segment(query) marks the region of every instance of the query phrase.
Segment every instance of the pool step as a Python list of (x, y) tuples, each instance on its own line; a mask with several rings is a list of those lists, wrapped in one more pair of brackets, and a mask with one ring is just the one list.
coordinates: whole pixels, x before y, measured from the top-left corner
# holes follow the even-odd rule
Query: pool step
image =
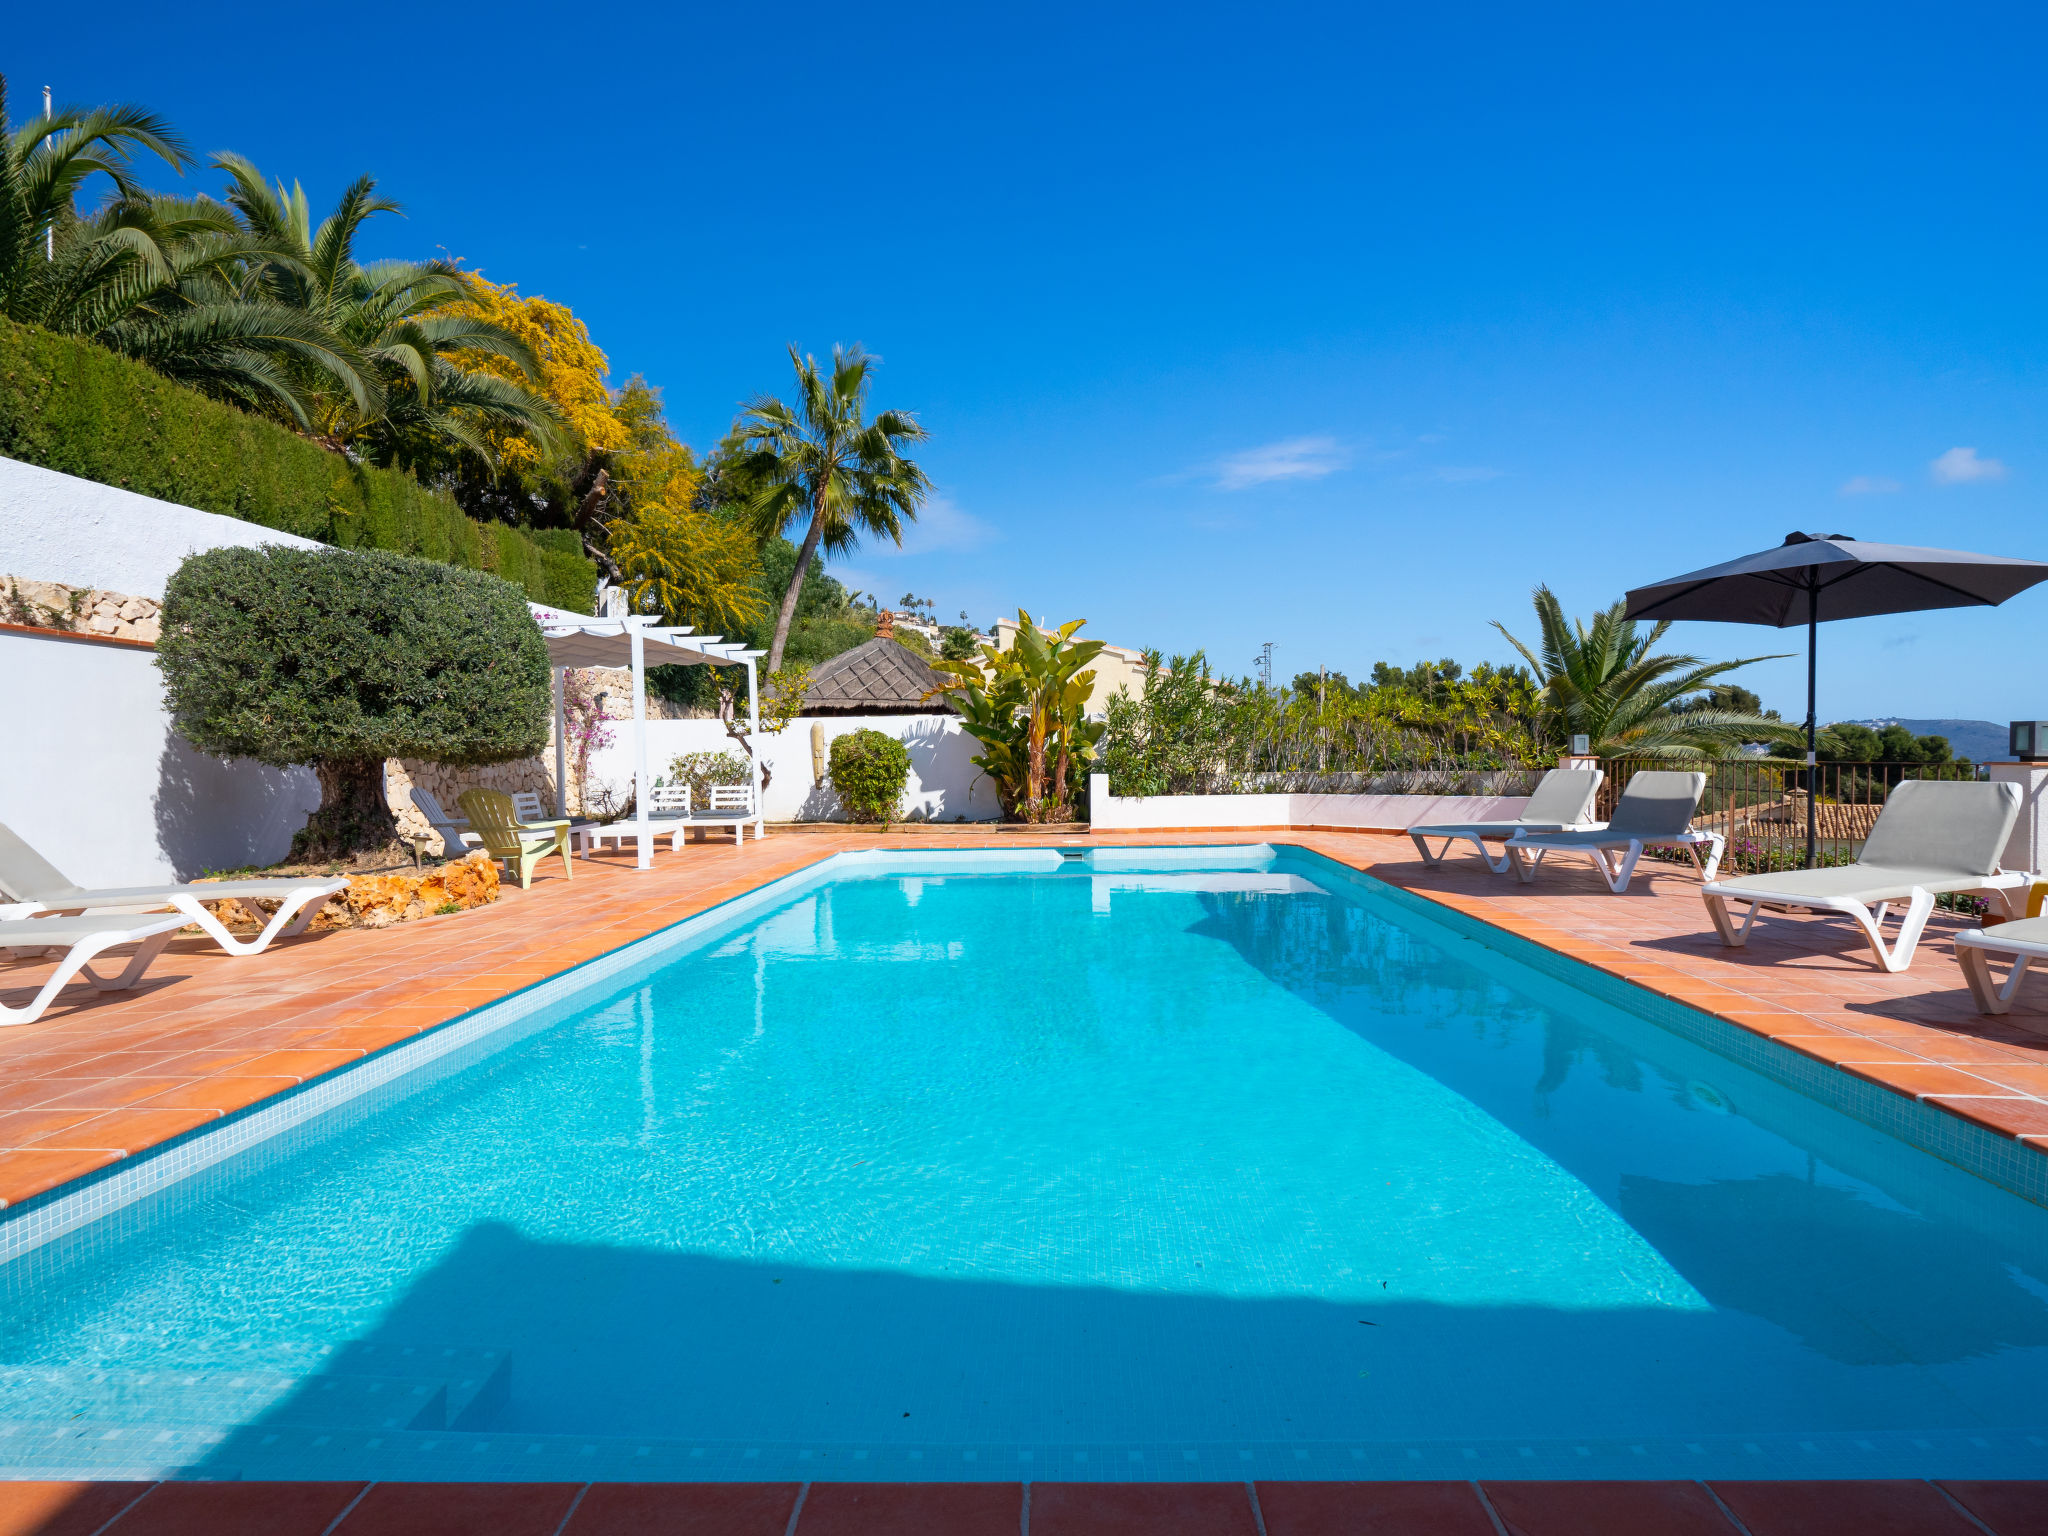
[(510, 1398), (510, 1356), (509, 1351), (351, 1342), (331, 1355), (325, 1372), (342, 1376), (432, 1377), (443, 1381), (446, 1389), (445, 1423), (429, 1427), (461, 1430), (478, 1427)]
[(328, 1355), (312, 1373), (234, 1364), (156, 1369), (0, 1366), (0, 1418), (10, 1422), (190, 1425), (222, 1426), (268, 1424), (335, 1429), (440, 1430), (476, 1425), (505, 1400), (509, 1387), (509, 1357), (503, 1351), (400, 1349), (354, 1345)]

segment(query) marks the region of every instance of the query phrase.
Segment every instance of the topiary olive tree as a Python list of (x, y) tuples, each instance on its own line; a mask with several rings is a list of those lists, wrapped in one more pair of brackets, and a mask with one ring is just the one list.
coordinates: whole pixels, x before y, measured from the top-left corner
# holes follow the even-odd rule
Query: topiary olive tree
[(547, 742), (552, 689), (545, 643), (520, 591), (496, 576), (388, 552), (268, 547), (215, 549), (187, 559), (167, 585), (157, 657), (175, 727), (195, 748), (213, 755), (246, 757), (277, 766), (310, 765), (322, 786), (322, 803), (293, 841), (293, 860), (324, 860), (395, 845), (398, 833), (383, 790), (383, 760), (397, 755), (462, 766), (531, 757)]
[(909, 753), (900, 740), (871, 729), (861, 729), (835, 738), (830, 746), (829, 778), (852, 822), (887, 824), (895, 818), (910, 769)]

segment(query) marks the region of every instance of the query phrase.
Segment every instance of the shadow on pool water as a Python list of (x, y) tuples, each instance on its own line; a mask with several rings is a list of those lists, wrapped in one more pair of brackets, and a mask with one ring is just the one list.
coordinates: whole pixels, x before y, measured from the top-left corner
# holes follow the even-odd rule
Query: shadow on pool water
[[(2048, 1309), (2005, 1277), (1998, 1254), (1948, 1249), (1935, 1258), (1952, 1288), (1958, 1266), (1973, 1274), (1979, 1310), (1965, 1334), (1908, 1330), (1887, 1353), (1874, 1331), (1841, 1336), (1838, 1315), (1818, 1300), (1815, 1314), (1782, 1320), (1811, 1347), (1795, 1344), (1770, 1323), (1695, 1309), (1551, 1309), (1148, 1294), (736, 1263), (710, 1257), (530, 1241), (502, 1223), (476, 1226), (361, 1340), (380, 1354), (483, 1348), (510, 1353), (510, 1390), (499, 1405), (456, 1426), (481, 1432), (805, 1445), (1071, 1445), (1609, 1436), (1921, 1427), (1944, 1412), (1895, 1389), (1926, 1366), (1953, 1360), (1959, 1336), (1975, 1351), (2043, 1342)], [(289, 1399), (224, 1442), (206, 1465), (235, 1474), (272, 1423), (305, 1423), (301, 1405)], [(1742, 1244), (1688, 1270), (1703, 1289), (1745, 1299)], [(1795, 1378), (1769, 1382), (1739, 1367), (1747, 1347), (1804, 1361)], [(1837, 1223), (1814, 1240), (1893, 1241), (1882, 1232)]]

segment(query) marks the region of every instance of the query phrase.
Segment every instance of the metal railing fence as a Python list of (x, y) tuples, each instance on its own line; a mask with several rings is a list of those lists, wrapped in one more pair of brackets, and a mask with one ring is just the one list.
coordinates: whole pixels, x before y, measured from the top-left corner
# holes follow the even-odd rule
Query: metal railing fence
[(1975, 767), (1958, 763), (1824, 762), (1812, 766), (1779, 759), (1746, 758), (1690, 762), (1670, 760), (1618, 758), (1600, 761), (1606, 775), (1597, 800), (1599, 818), (1608, 820), (1624, 788), (1637, 772), (1656, 769), (1706, 771), (1709, 781), (1692, 825), (1724, 836), (1727, 846), (1721, 869), (1730, 875), (1771, 872), (1805, 867), (1808, 800), (1813, 800), (1817, 835), (1815, 863), (1825, 865), (1854, 862), (1892, 786), (1909, 779), (1966, 780), (1978, 777)]

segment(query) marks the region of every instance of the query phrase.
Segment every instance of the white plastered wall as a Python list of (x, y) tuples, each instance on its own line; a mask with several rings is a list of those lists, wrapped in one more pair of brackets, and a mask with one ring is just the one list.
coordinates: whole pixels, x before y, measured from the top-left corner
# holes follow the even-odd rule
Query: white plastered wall
[(319, 802), (318, 784), (310, 770), (277, 770), (244, 760), (226, 762), (197, 753), (172, 732), (152, 649), (0, 630), (0, 718), (8, 722), (9, 746), (0, 755), (0, 819), (81, 886), (115, 887), (185, 879), (206, 870), (275, 863), (287, 853), (292, 836)]
[[(762, 806), (768, 821), (842, 820), (843, 812), (829, 784), (815, 781), (812, 770), (812, 726), (821, 727), (828, 763), (831, 739), (859, 729), (873, 729), (903, 741), (912, 763), (901, 812), (902, 818), (940, 821), (997, 819), (999, 808), (992, 785), (969, 760), (981, 749), (951, 715), (801, 717), (781, 734), (763, 737), (763, 760), (771, 775)], [(718, 720), (655, 720), (647, 723), (650, 772), (656, 778), (668, 778), (670, 761), (683, 754), (726, 751), (742, 756)], [(632, 783), (631, 722), (612, 722), (614, 742), (590, 755), (589, 773), (592, 783), (610, 783), (623, 797)]]
[(1330, 827), (1399, 831), (1415, 825), (1508, 820), (1520, 815), (1528, 800), (1523, 796), (1440, 796), (1384, 794), (1264, 794), (1121, 797), (1110, 795), (1108, 775), (1096, 774), (1089, 779), (1091, 824), (1098, 830), (1136, 830), (1169, 828)]
[[(205, 869), (277, 862), (320, 797), (312, 773), (209, 758), (195, 752), (170, 730), (153, 650), (0, 630), (0, 720), (7, 722), (8, 746), (0, 755), (0, 818), (73, 880), (88, 886), (121, 886), (186, 878)], [(0, 574), (161, 599), (170, 576), (191, 553), (218, 547), (281, 544), (317, 549), (313, 541), (0, 457)]]
[(189, 554), (218, 547), (278, 544), (317, 549), (320, 543), (237, 519), (206, 512), (0, 457), (0, 574), (101, 589), (161, 600), (169, 577)]

